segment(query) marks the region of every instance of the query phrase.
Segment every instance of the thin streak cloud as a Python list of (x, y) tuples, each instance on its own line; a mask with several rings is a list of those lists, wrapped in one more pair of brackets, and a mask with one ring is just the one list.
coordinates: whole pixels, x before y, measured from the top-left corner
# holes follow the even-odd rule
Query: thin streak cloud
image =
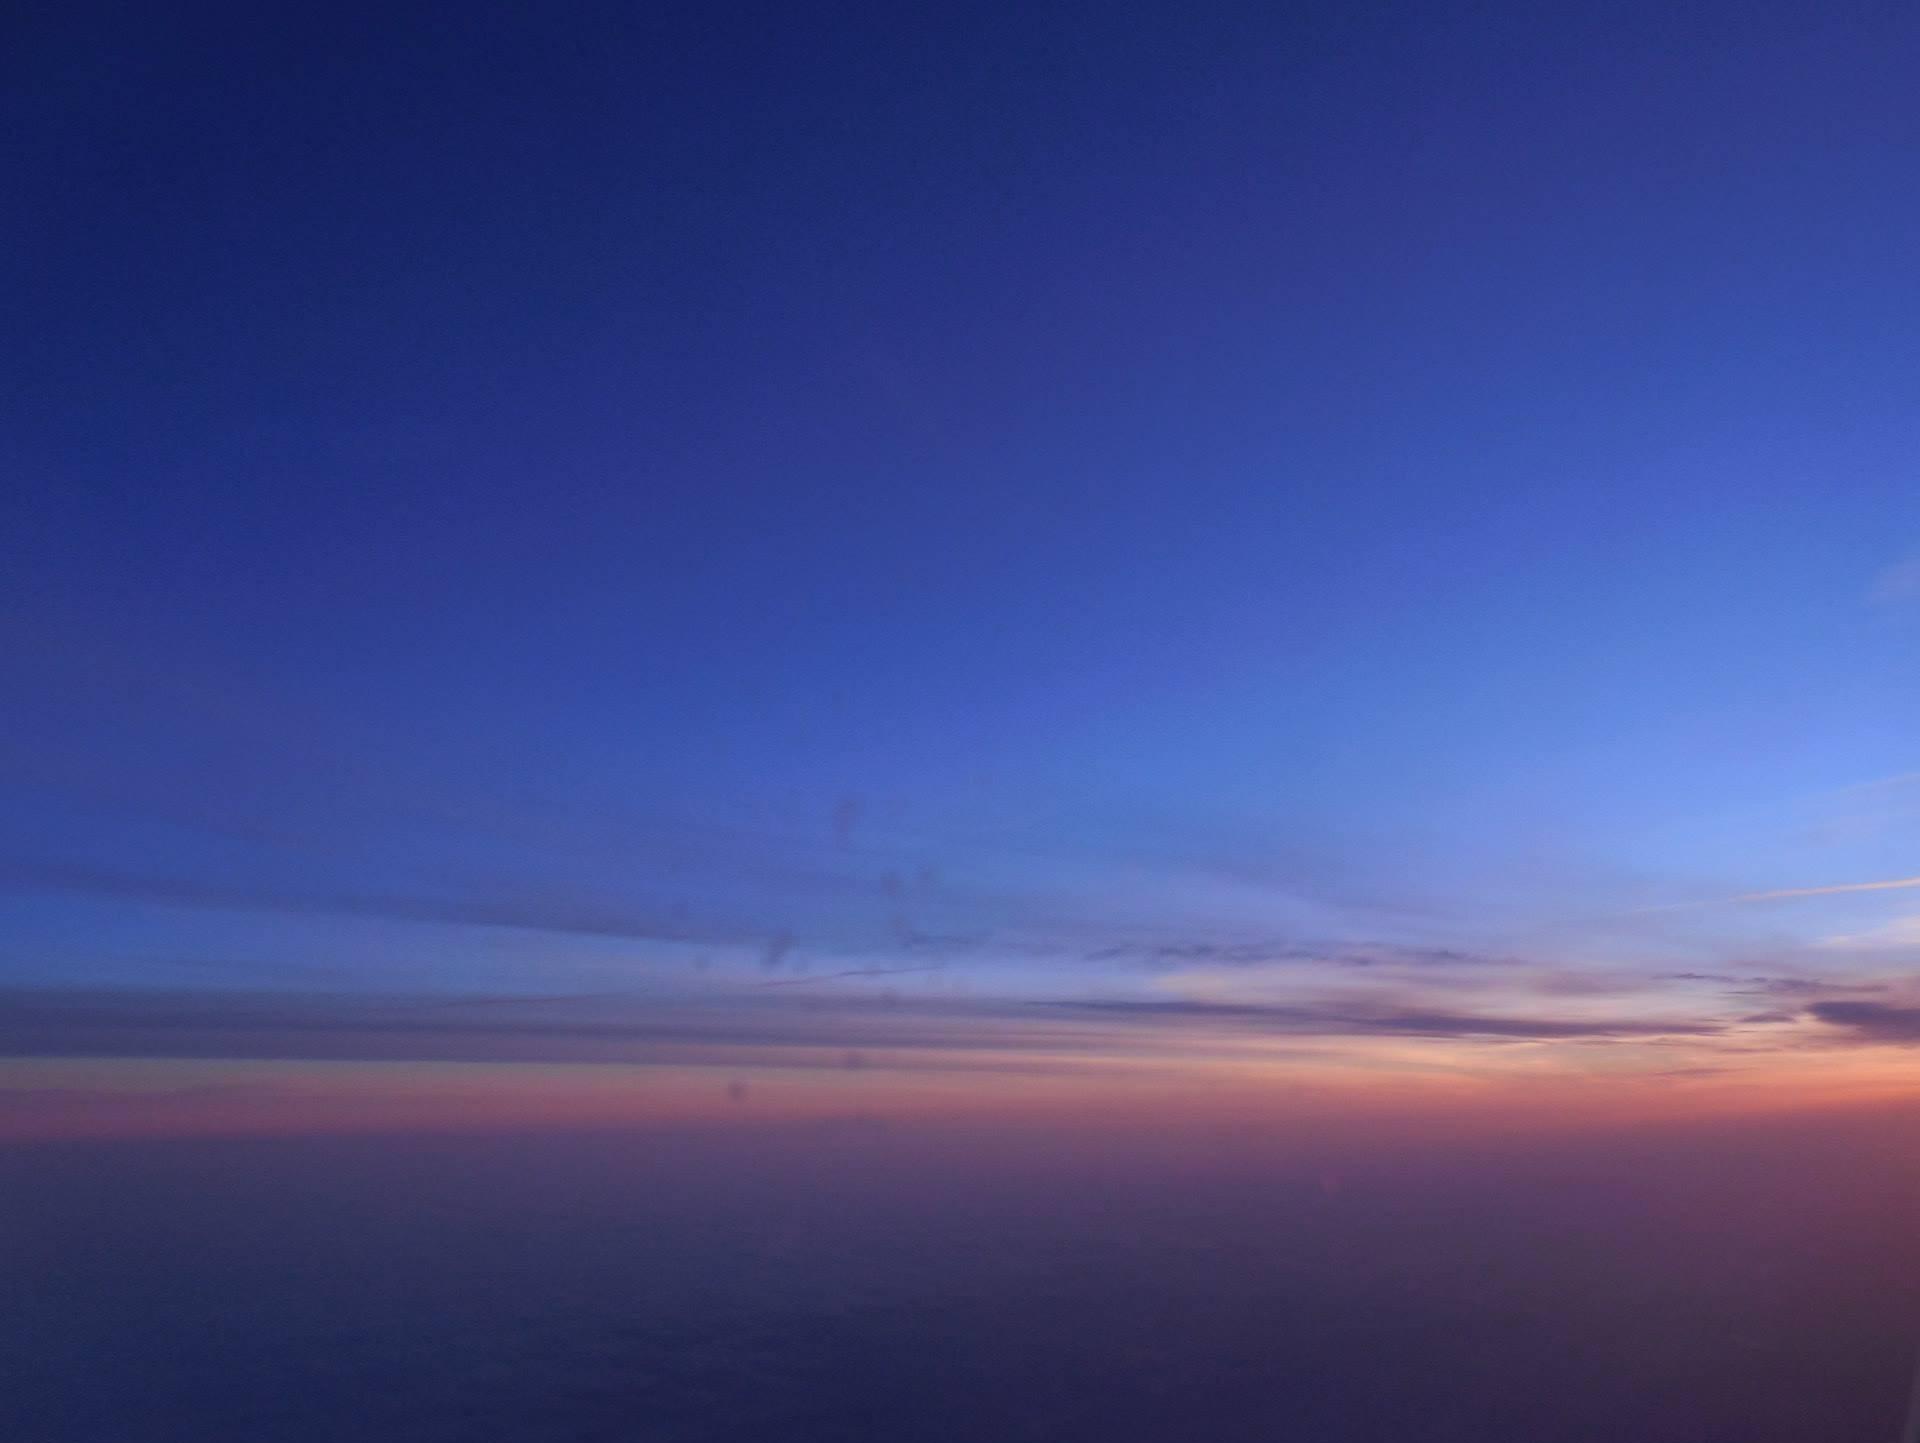
[(1672, 904), (1642, 909), (1646, 913), (1685, 911), (1720, 906), (1824, 896), (1902, 890), (1920, 889), (1920, 876), (1868, 882), (1844, 883), (1810, 887), (1777, 889), (1744, 893), (1702, 901)]

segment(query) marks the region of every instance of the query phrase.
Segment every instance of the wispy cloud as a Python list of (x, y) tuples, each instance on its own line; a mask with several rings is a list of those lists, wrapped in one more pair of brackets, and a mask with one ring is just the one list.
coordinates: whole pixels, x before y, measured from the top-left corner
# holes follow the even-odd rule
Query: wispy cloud
[(1870, 590), (1871, 599), (1880, 604), (1897, 604), (1920, 600), (1920, 557), (1912, 557), (1886, 567), (1875, 577)]
[(871, 996), (759, 993), (726, 997), (557, 996), (420, 997), (179, 991), (13, 989), (0, 992), (0, 1057), (49, 1056), (243, 1058), (334, 1060), (685, 1063), (749, 1053), (785, 1065), (807, 1065), (808, 1054), (857, 1047), (939, 1054), (964, 1067), (973, 1053), (1011, 1054), (1056, 1045), (1060, 1033), (1036, 1015), (1027, 1029), (1009, 1025), (1005, 1008), (956, 1000), (907, 1004)]
[(1705, 908), (1827, 896), (1920, 889), (1920, 876), (1902, 878), (1755, 891), (1690, 902), (1667, 904), (1642, 910), (1648, 913), (1684, 911)]
[(1886, 990), (1885, 983), (1832, 978), (1756, 975), (1735, 976), (1694, 972), (1656, 974), (1655, 980), (1718, 984), (1736, 995), (1753, 996), (1809, 997), (1846, 993), (1879, 992)]
[(1163, 1019), (1240, 1024), (1299, 1035), (1376, 1037), (1489, 1038), (1548, 1040), (1606, 1037), (1708, 1036), (1723, 1030), (1710, 1021), (1663, 1021), (1482, 1015), (1387, 1006), (1373, 1007), (1329, 1004), (1249, 1004), (1180, 1000), (1078, 1000), (1037, 1004), (1055, 1009), (1140, 1020)]
[(188, 908), (353, 915), (385, 920), (528, 930), (634, 940), (669, 941), (765, 941), (748, 928), (694, 926), (674, 907), (650, 910), (551, 895), (457, 897), (422, 893), (313, 891), (145, 874), (88, 864), (16, 858), (0, 860), (0, 890), (44, 892), (111, 897)]
[(1821, 794), (1821, 799), (1850, 799), (1887, 793), (1920, 786), (1920, 771), (1907, 771), (1899, 773), (1877, 777), (1832, 788)]
[[(1652, 1019), (1642, 1016), (1510, 1015), (1440, 1010), (1389, 993), (1373, 999), (1308, 998), (1288, 1003), (1234, 1003), (1171, 999), (1056, 998), (1023, 1001), (939, 996), (904, 999), (835, 990), (832, 995), (755, 989), (726, 997), (367, 997), (260, 993), (18, 990), (0, 994), (0, 1056), (237, 1057), (332, 1059), (684, 1062), (748, 1052), (789, 1065), (805, 1065), (806, 1054), (887, 1048), (927, 1062), (945, 1056), (964, 1068), (981, 1056), (1033, 1053), (1119, 1060), (1186, 1039), (1203, 1054), (1215, 1054), (1231, 1034), (1329, 1039), (1388, 1038), (1537, 1041), (1613, 1038), (1709, 1038), (1724, 1029), (1712, 1018)], [(860, 969), (846, 977), (885, 976), (888, 969)]]
[(915, 965), (917, 966), (851, 968), (828, 973), (806, 975), (776, 979), (756, 984), (759, 989), (803, 987), (840, 980), (918, 974), (945, 970), (945, 964)]
[(1136, 961), (1181, 965), (1252, 966), (1295, 962), (1354, 968), (1393, 966), (1445, 968), (1511, 965), (1513, 959), (1454, 948), (1406, 946), (1382, 943), (1313, 943), (1272, 939), (1251, 941), (1190, 940), (1116, 943), (1095, 948), (1084, 954), (1089, 962)]

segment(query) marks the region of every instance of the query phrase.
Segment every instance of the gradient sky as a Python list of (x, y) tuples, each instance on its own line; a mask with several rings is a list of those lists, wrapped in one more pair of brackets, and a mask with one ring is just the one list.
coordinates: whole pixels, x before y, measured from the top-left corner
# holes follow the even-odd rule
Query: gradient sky
[[(0, 503), (0, 1051), (17, 1118), (161, 1090), (187, 1109), (251, 1096), (220, 1059), (365, 1069), (498, 1064), (720, 1069), (736, 1106), (769, 1070), (1005, 1091), (1066, 1078), (1087, 1097), (1131, 1096), (1172, 1068), (1250, 1103), (1273, 1078), (1445, 1089), (1507, 1079), (1633, 1089), (1732, 1076), (1795, 1088), (1905, 1089), (1920, 1028), (1920, 312), (1919, 21), (1889, 6), (1717, 6), (605, 6), (353, 7), (41, 7), (7, 46), (4, 283), (10, 297)], [(480, 1069), (471, 1086), (539, 1111), (536, 1074)]]

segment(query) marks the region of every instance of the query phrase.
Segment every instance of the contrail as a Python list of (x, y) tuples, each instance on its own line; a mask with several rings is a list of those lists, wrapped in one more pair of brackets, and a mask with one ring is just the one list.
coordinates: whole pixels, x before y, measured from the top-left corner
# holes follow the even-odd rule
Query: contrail
[(1815, 887), (1783, 889), (1740, 894), (1723, 900), (1731, 903), (1750, 902), (1826, 895), (1920, 888), (1920, 876), (1871, 882), (1837, 884)]
[(1642, 909), (1647, 912), (1658, 912), (1688, 910), (1718, 906), (1822, 896), (1900, 890), (1920, 889), (1920, 876), (1899, 879), (1758, 891), (1693, 902), (1670, 904)]

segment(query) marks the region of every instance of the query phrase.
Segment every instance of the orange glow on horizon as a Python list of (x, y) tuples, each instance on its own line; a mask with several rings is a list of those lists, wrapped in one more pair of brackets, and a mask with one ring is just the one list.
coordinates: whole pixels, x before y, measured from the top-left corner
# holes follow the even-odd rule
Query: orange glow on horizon
[(1920, 1076), (1908, 1048), (1877, 1046), (1717, 1054), (1704, 1047), (1684, 1065), (1624, 1047), (1573, 1066), (1557, 1047), (1369, 1039), (1275, 1052), (1176, 1053), (1138, 1058), (974, 1053), (962, 1058), (878, 1054), (830, 1065), (795, 1057), (678, 1063), (395, 1062), (192, 1059), (15, 1058), (0, 1063), (0, 1140), (472, 1130), (854, 1119), (888, 1121), (1074, 1119), (1079, 1125), (1152, 1127), (1214, 1121), (1280, 1129), (1344, 1121), (1378, 1127), (1573, 1128), (1693, 1116), (1783, 1112), (1920, 1100)]

